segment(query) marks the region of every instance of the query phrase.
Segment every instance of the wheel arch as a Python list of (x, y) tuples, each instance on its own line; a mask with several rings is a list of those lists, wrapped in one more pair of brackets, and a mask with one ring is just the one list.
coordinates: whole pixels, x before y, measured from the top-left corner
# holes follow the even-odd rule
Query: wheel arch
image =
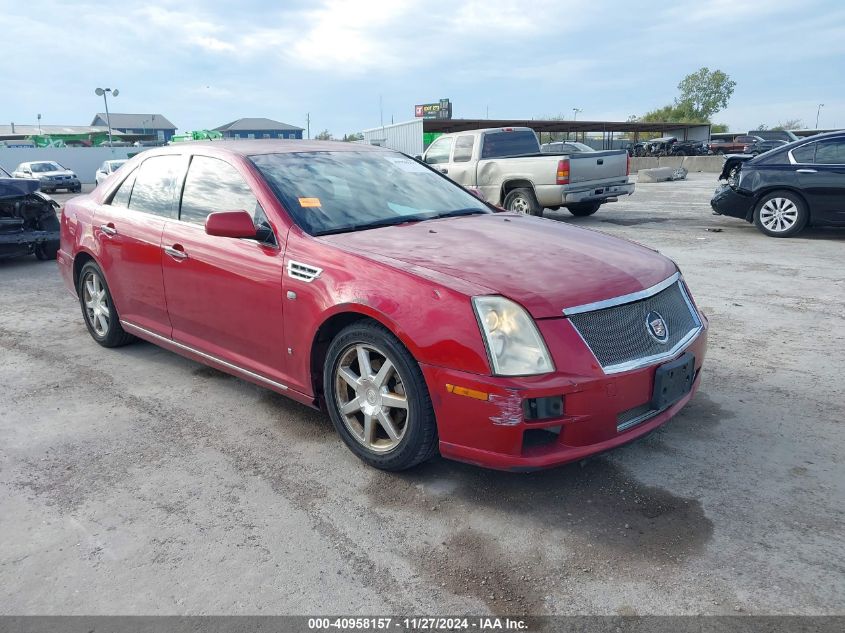
[(530, 188), (536, 197), (536, 190), (533, 182), (526, 178), (516, 178), (503, 182), (502, 185), (500, 195), (500, 200), (504, 203), (505, 198), (509, 193), (515, 189), (524, 188)]
[(80, 250), (75, 256), (73, 262), (73, 286), (76, 293), (78, 295), (79, 278), (83, 266), (90, 261), (92, 261), (99, 266), (99, 264), (92, 253), (86, 250)]
[(340, 331), (352, 324), (364, 321), (373, 322), (385, 328), (396, 337), (414, 358), (418, 358), (417, 351), (414, 345), (403, 332), (387, 315), (367, 305), (347, 303), (335, 306), (328, 312), (323, 315), (323, 319), (317, 328), (311, 341), (310, 354), (310, 380), (315, 402), (319, 407), (324, 408), (324, 399), (322, 377), (326, 356), (330, 343)]

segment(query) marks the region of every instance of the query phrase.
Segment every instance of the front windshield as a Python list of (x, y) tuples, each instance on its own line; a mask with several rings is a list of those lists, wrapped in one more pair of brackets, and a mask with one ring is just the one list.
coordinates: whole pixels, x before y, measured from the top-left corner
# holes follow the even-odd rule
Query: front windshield
[(107, 163), (108, 171), (113, 172), (120, 168), (127, 160), (117, 160), (115, 161), (110, 161)]
[(489, 208), (475, 196), (416, 161), (395, 152), (381, 151), (329, 151), (256, 155), (250, 159), (266, 179), (299, 226), (312, 235), (350, 231), (412, 221), (426, 220), (440, 217), (490, 212)]
[(4, 177), (11, 178), (11, 175), (1, 167), (0, 168), (0, 177)]
[(40, 162), (38, 163), (31, 163), (31, 171), (37, 173), (49, 172), (56, 171), (60, 171), (64, 169), (55, 162)]

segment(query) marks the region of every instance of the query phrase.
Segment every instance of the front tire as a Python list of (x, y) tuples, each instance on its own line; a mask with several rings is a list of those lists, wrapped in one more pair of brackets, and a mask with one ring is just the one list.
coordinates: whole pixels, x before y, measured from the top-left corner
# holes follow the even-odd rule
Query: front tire
[(366, 321), (352, 324), (341, 331), (330, 344), (323, 372), (323, 388), (328, 411), (336, 430), (350, 450), (364, 462), (381, 470), (396, 471), (407, 469), (429, 459), (437, 452), (438, 442), (435, 417), (429, 394), (419, 364), (397, 338), (379, 324)]
[(809, 216), (806, 205), (800, 197), (790, 191), (775, 191), (765, 195), (758, 203), (754, 212), (754, 222), (758, 229), (767, 236), (776, 237), (791, 237), (797, 234), (806, 226)]
[(77, 291), (84, 319), (89, 332), (96, 342), (102, 346), (110, 348), (122, 346), (134, 341), (135, 337), (123, 330), (103, 273), (96, 263), (89, 261), (83, 266), (79, 276)]
[(504, 207), (506, 210), (526, 215), (537, 216), (542, 216), (543, 210), (537, 200), (533, 190), (528, 188), (518, 188), (509, 192), (506, 196), (504, 202)]
[(576, 204), (572, 204), (567, 207), (568, 211), (573, 215), (577, 217), (584, 217), (592, 215), (598, 211), (602, 203), (578, 203)]
[[(48, 261), (55, 260), (60, 246), (59, 240), (50, 240), (37, 243), (34, 248), (34, 253), (38, 260), (43, 261)], [(60, 231), (60, 224), (58, 219), (54, 214), (42, 217), (38, 224), (39, 229), (45, 231)]]

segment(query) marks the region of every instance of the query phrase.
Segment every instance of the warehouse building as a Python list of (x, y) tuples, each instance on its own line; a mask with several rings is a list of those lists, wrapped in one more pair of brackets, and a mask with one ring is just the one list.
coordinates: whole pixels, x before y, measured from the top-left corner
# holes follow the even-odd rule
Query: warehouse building
[(267, 118), (242, 118), (214, 129), (222, 134), (225, 139), (302, 139), (304, 129)]
[(111, 113), (107, 117), (105, 113), (97, 113), (90, 125), (107, 127), (110, 121), (112, 131), (117, 131), (134, 137), (138, 139), (155, 140), (166, 142), (175, 134), (176, 126), (161, 114), (145, 114)]

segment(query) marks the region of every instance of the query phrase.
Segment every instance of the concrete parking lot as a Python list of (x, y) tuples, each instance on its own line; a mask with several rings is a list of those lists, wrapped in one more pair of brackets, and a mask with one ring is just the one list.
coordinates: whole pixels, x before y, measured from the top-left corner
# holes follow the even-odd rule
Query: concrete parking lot
[(767, 238), (745, 222), (711, 215), (708, 202), (715, 184), (714, 174), (691, 174), (688, 181), (640, 185), (634, 195), (585, 219), (550, 213), (553, 219), (623, 237), (657, 248), (678, 262), (700, 306), (711, 320), (710, 348), (700, 392), (680, 415), (649, 437), (584, 463), (527, 475), (492, 472), (439, 459), (401, 475), (377, 472), (360, 463), (337, 439), (327, 417), (270, 392), (145, 343), (108, 351), (93, 343), (84, 326), (78, 305), (61, 284), (55, 264), (28, 259), (0, 263), (0, 612), (8, 614), (150, 614), (392, 613), (797, 614), (845, 613), (844, 519), (845, 319), (844, 232), (810, 230), (788, 241)]

